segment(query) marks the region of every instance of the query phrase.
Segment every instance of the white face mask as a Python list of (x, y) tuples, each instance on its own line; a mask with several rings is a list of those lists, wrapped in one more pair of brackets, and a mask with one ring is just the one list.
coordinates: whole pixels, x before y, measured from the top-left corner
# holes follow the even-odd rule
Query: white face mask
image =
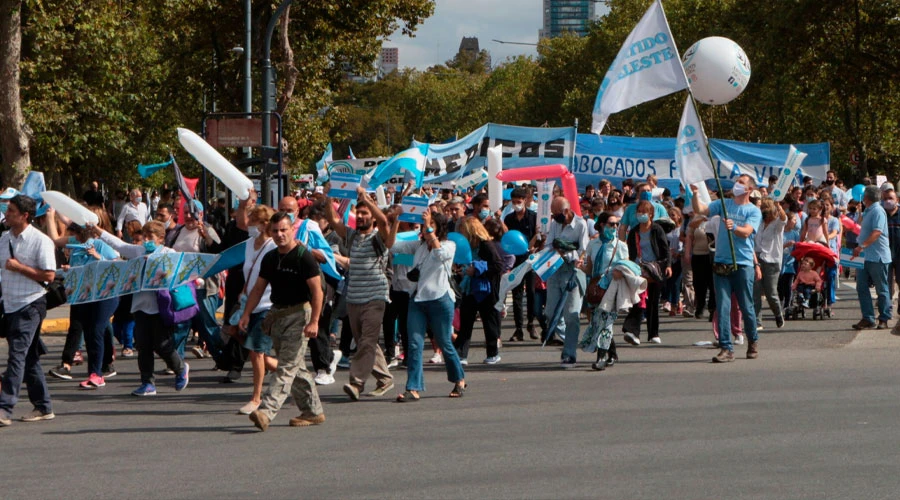
[(136, 205), (141, 203), (143, 197), (139, 196), (135, 198), (134, 204)]
[(621, 218), (624, 214), (624, 209), (622, 208), (619, 209), (614, 211), (613, 213), (616, 217)]
[(248, 232), (251, 238), (255, 239), (259, 237), (261, 233), (259, 227), (257, 226), (251, 226), (248, 228)]
[(513, 204), (513, 209), (514, 207), (515, 212), (520, 212), (524, 210), (524, 204)]
[(747, 193), (747, 189), (744, 185), (739, 183), (735, 183), (732, 190), (734, 196), (737, 197), (741, 196)]

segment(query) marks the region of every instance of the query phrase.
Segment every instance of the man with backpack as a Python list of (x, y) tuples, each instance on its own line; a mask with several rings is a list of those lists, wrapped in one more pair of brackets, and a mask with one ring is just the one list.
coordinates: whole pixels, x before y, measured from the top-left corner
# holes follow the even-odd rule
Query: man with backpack
[(358, 400), (370, 373), (377, 379), (377, 386), (369, 395), (382, 396), (392, 389), (394, 385), (383, 353), (378, 344), (386, 304), (389, 300), (390, 278), (387, 274), (389, 267), (389, 248), (393, 245), (394, 236), (387, 218), (369, 197), (363, 188), (358, 188), (359, 196), (356, 211), (356, 229), (348, 228), (336, 213), (332, 204), (326, 204), (327, 218), (333, 230), (347, 242), (350, 260), (346, 297), (348, 316), (353, 337), (356, 341), (357, 351), (351, 362), (349, 382), (343, 389), (353, 401)]

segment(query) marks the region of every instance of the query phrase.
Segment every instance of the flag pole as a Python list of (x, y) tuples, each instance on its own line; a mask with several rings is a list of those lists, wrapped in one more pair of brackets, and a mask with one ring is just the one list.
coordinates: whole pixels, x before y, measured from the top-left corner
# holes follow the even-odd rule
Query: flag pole
[[(697, 119), (701, 129), (702, 136), (705, 140), (706, 152), (713, 167), (713, 172), (717, 187), (717, 194), (721, 204), (722, 216), (723, 220), (721, 221), (722, 225), (728, 217), (726, 208), (724, 192), (718, 172), (718, 165), (713, 156), (709, 142), (709, 138), (705, 131), (702, 121), (700, 117), (696, 101), (688, 86), (688, 92), (694, 108), (697, 114)], [(736, 254), (734, 242), (733, 229), (727, 232), (733, 266), (737, 267), (736, 258)]]

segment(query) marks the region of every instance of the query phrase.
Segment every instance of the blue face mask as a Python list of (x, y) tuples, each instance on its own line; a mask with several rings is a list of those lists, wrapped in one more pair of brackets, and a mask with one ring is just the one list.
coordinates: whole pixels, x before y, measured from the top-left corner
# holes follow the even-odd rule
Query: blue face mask
[(479, 213), (479, 220), (484, 220), (491, 216), (491, 211), (488, 209), (482, 209)]
[(6, 203), (0, 203), (0, 213), (4, 214), (7, 212), (8, 204)]
[(649, 215), (645, 214), (640, 214), (638, 215), (637, 215), (636, 219), (639, 224), (644, 224), (648, 222), (650, 220)]
[(295, 214), (291, 213), (288, 214), (289, 221), (290, 219), (291, 224), (294, 224), (295, 220)]
[(148, 253), (153, 253), (157, 248), (157, 244), (154, 242), (150, 241), (146, 241), (142, 244), (147, 252)]
[(644, 201), (652, 201), (652, 192), (646, 191), (640, 193), (639, 200)]
[(603, 242), (609, 242), (613, 240), (616, 236), (616, 229), (612, 227), (605, 227), (600, 237)]

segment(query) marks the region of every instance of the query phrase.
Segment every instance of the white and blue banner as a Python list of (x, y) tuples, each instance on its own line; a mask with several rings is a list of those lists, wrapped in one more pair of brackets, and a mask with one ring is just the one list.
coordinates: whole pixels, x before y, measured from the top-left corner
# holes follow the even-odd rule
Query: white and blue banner
[(417, 196), (407, 196), (402, 199), (402, 211), (398, 218), (402, 222), (406, 222), (416, 224), (421, 224), (423, 221), (423, 215), (431, 202), (430, 198)]
[[(596, 185), (604, 178), (619, 187), (624, 179), (646, 179), (648, 175), (656, 175), (661, 186), (677, 194), (681, 183), (681, 176), (675, 161), (676, 138), (642, 138), (607, 136), (599, 137), (593, 134), (579, 134), (574, 163), (572, 170), (580, 189), (589, 184)], [(725, 188), (729, 188), (740, 174), (748, 174), (754, 177), (759, 185), (767, 185), (769, 176), (779, 175), (788, 158), (790, 144), (747, 143), (720, 139), (709, 139), (715, 166)], [(830, 169), (830, 143), (814, 143), (810, 144), (795, 144), (796, 148), (808, 154), (794, 176), (798, 182), (807, 175), (818, 181), (824, 181), (826, 172)]]
[[(552, 128), (511, 126), (488, 123), (457, 141), (443, 144), (427, 144), (428, 148), (423, 183), (434, 184), (461, 178), (472, 172), (487, 166), (487, 152), (492, 146), (502, 146), (503, 169), (559, 164), (571, 167), (575, 151), (576, 133), (575, 127)], [(413, 140), (413, 147), (425, 144)]]
[(330, 174), (331, 187), (328, 194), (331, 197), (343, 199), (353, 200), (357, 199), (359, 195), (356, 189), (360, 186), (361, 175), (346, 173), (335, 173)]

